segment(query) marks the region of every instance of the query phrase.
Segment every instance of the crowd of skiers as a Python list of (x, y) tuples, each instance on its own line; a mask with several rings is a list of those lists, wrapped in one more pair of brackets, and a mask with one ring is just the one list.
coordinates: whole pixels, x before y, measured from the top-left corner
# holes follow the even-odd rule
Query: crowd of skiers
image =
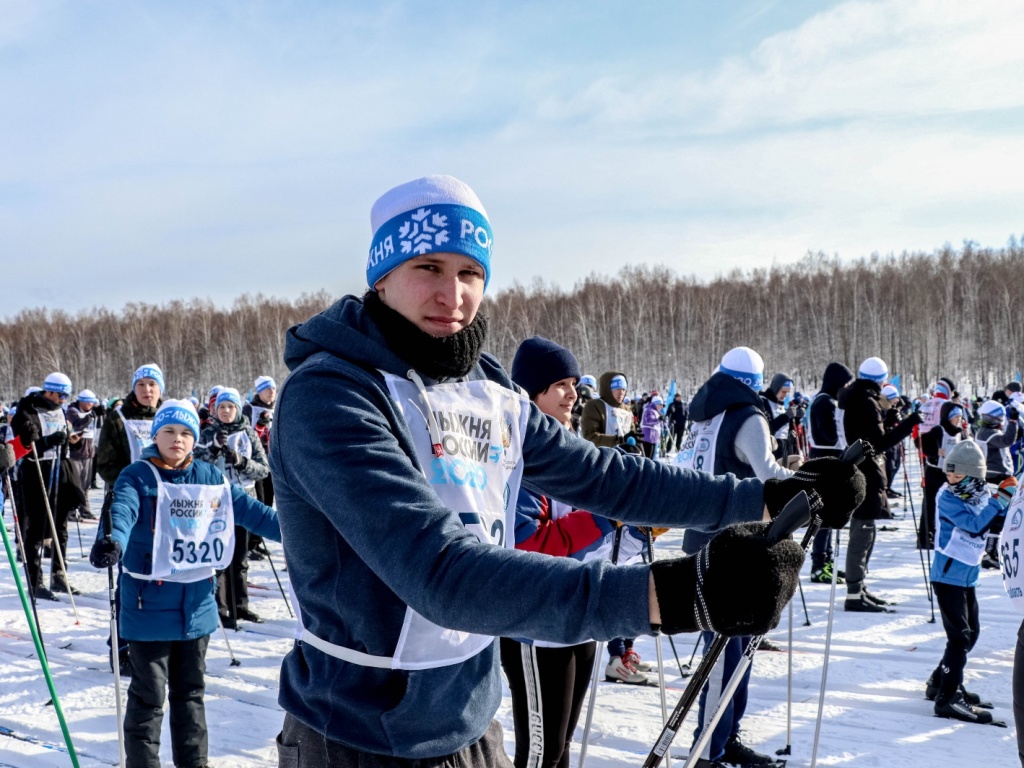
[[(258, 536), (283, 541), (299, 626), (298, 639), (281, 664), (280, 701), (286, 716), (276, 743), (281, 767), (510, 765), (495, 717), (504, 670), (512, 696), (516, 766), (568, 766), (570, 746), (594, 668), (612, 682), (644, 684), (651, 669), (632, 644), (642, 634), (702, 632), (706, 649), (717, 634), (728, 639), (722, 659), (700, 694), (695, 744), (751, 639), (773, 628), (796, 589), (803, 553), (793, 540), (771, 541), (765, 532), (788, 502), (807, 492), (824, 524), (812, 547), (812, 583), (846, 583), (845, 611), (875, 613), (894, 609), (865, 583), (878, 520), (886, 520), (909, 436), (924, 464), (928, 511), (922, 511), (918, 545), (936, 550), (930, 576), (948, 638), (945, 654), (925, 686), (938, 715), (975, 722), (992, 720), (979, 697), (963, 688), (963, 669), (979, 630), (975, 587), (988, 540), (1014, 510), (1020, 386), (980, 404), (962, 402), (950, 380), (939, 380), (926, 398), (910, 401), (888, 382), (888, 367), (874, 356), (853, 370), (830, 362), (814, 397), (804, 398), (786, 373), (765, 380), (764, 359), (746, 346), (728, 350), (691, 399), (652, 391), (631, 401), (628, 372), (584, 375), (572, 351), (539, 336), (522, 341), (508, 373), (486, 352), (487, 322), (477, 311), (490, 275), (492, 232), (484, 207), (469, 187), (450, 177), (428, 177), (394, 188), (373, 205), (366, 294), (347, 297), (288, 332), (283, 386), (260, 376), (246, 401), (231, 387), (214, 387), (206, 401), (165, 399), (164, 373), (153, 362), (137, 368), (126, 396), (103, 403), (87, 389), (74, 398), (70, 378), (54, 372), (10, 409), (4, 470), (13, 481), (29, 590), (36, 600), (74, 591), (63, 565), (69, 516), (96, 517), (86, 500), (95, 472), (107, 485), (90, 563), (119, 572), (119, 646), (110, 661), (131, 678), (123, 726), (128, 766), (157, 766), (164, 701), (169, 700), (174, 764), (183, 768), (208, 765), (203, 676), (208, 638), (220, 625), (261, 620), (247, 608), (246, 561), (261, 552)], [(741, 740), (749, 667), (695, 764), (703, 768), (775, 764)], [(683, 553), (654, 559), (655, 540), (669, 528), (684, 528)], [(844, 574), (832, 560), (838, 531), (849, 523)], [(870, 455), (859, 467), (837, 459), (859, 439)], [(47, 587), (41, 557), (46, 538), (54, 558)], [(596, 660), (598, 640), (607, 643), (608, 660)]]

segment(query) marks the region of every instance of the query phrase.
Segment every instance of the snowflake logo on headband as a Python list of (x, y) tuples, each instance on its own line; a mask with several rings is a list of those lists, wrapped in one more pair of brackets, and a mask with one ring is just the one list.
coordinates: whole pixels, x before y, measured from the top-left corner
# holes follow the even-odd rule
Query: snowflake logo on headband
[(403, 223), (399, 229), (400, 245), (401, 252), (405, 254), (413, 253), (417, 255), (422, 255), (449, 241), (449, 234), (447, 228), (447, 216), (439, 214), (432, 214), (430, 209), (421, 208), (411, 215), (410, 220)]

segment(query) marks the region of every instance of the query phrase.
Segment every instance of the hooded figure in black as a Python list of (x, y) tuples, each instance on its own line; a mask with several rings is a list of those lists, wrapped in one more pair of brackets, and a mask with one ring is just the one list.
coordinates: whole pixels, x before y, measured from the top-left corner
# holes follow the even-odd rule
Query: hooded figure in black
[(838, 392), (838, 406), (843, 412), (843, 422), (846, 440), (851, 444), (860, 439), (868, 443), (874, 451), (874, 456), (860, 465), (866, 481), (867, 496), (851, 520), (846, 562), (847, 595), (845, 609), (852, 611), (883, 612), (886, 602), (868, 592), (864, 584), (868, 563), (875, 539), (875, 520), (891, 518), (886, 492), (887, 482), (883, 453), (890, 447), (903, 441), (922, 420), (919, 414), (914, 414), (886, 433), (880, 383), (866, 378), (858, 378)]
[(939, 424), (931, 429), (920, 433), (920, 446), (925, 458), (924, 491), (922, 505), (922, 514), (918, 531), (917, 544), (918, 549), (933, 549), (935, 506), (935, 501), (938, 491), (946, 481), (944, 467), (946, 454), (962, 437), (962, 425), (966, 415), (964, 409), (961, 405), (950, 400), (944, 400), (939, 409)]
[[(830, 362), (825, 370), (819, 393), (812, 400), (809, 410), (808, 440), (810, 448), (809, 455), (811, 459), (825, 457), (839, 457), (847, 446), (845, 436), (841, 435), (836, 417), (837, 411), (837, 400), (840, 390), (853, 380), (854, 376), (848, 367), (838, 362)], [(811, 558), (811, 583), (831, 583), (833, 567), (832, 530), (822, 528), (814, 539)], [(844, 584), (844, 573), (840, 572), (837, 581)]]
[[(760, 393), (769, 421), (769, 432), (777, 442), (773, 450), (773, 455), (784, 462), (789, 452), (789, 423), (794, 414), (791, 410), (787, 410), (785, 399), (791, 392), (793, 387), (792, 377), (783, 373), (777, 373), (773, 377), (767, 389)], [(781, 390), (789, 389), (784, 395)]]

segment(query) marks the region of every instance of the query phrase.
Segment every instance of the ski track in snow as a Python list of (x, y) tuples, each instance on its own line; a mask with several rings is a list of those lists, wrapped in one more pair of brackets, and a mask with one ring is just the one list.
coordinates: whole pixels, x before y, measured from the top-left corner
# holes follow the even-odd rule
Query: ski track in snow
[[(899, 530), (879, 531), (867, 583), (874, 593), (897, 602), (895, 614), (847, 614), (841, 610), (846, 588), (839, 585), (818, 764), (824, 766), (927, 768), (946, 765), (1017, 765), (1016, 736), (1012, 721), (1011, 675), (1019, 616), (1004, 596), (998, 571), (983, 571), (978, 593), (982, 627), (980, 640), (969, 657), (965, 684), (995, 705), (994, 715), (1011, 723), (1007, 730), (934, 718), (931, 703), (924, 700), (924, 682), (939, 660), (946, 641), (939, 615), (932, 625), (910, 511), (902, 502), (886, 525)], [(284, 715), (276, 703), (280, 659), (292, 645), (294, 627), (266, 561), (250, 562), (251, 601), (267, 623), (227, 634), (241, 666), (233, 667), (219, 632), (210, 639), (206, 701), (211, 763), (218, 768), (253, 768), (276, 765), (275, 739)], [(71, 522), (68, 556), (72, 583), (84, 593), (76, 602), (82, 623), (76, 626), (66, 595), (60, 603), (39, 602), (39, 613), (56, 687), (83, 768), (115, 765), (117, 756), (112, 674), (108, 670), (106, 641), (109, 625), (106, 574), (92, 569), (79, 551), (77, 530)], [(0, 579), (0, 768), (62, 768), (70, 763), (31, 638), (8, 566)], [(659, 689), (605, 684), (600, 686), (586, 764), (595, 768), (641, 764), (661, 730)], [(793, 712), (790, 767), (810, 764), (827, 618), (829, 586), (808, 583), (809, 560), (804, 569), (803, 588), (812, 625), (806, 626), (799, 592), (794, 599)], [(742, 733), (745, 743), (771, 754), (786, 744), (787, 653), (757, 652)], [(669, 707), (673, 707), (685, 686), (667, 638), (663, 640)], [(507, 752), (514, 752), (510, 700), (507, 691), (497, 716), (505, 731)], [(672, 531), (658, 540), (659, 558), (678, 554), (682, 535)], [(677, 738), (671, 754), (685, 756), (696, 717), (692, 712)], [(697, 638), (684, 634), (673, 638), (682, 663), (687, 663)], [(161, 746), (162, 765), (172, 768), (168, 720), (165, 716)], [(636, 648), (647, 661), (657, 658), (653, 638), (639, 638)], [(97, 529), (94, 522), (80, 525), (86, 554)], [(770, 638), (785, 649), (788, 613)], [(574, 740), (572, 766), (577, 764), (585, 708)], [(283, 582), (281, 546), (269, 544)], [(92, 491), (93, 509), (100, 509), (100, 492)], [(915, 490), (913, 507), (920, 514), (920, 489)], [(3, 734), (5, 728), (28, 741)], [(913, 467), (912, 484), (920, 478)]]

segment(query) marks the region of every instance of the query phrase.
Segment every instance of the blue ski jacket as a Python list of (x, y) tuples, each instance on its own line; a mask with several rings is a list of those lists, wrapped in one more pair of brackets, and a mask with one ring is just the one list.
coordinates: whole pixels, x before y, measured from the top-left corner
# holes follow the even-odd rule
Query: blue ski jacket
[[(121, 599), (119, 634), (122, 639), (141, 641), (189, 640), (211, 634), (218, 629), (218, 613), (214, 594), (215, 580), (211, 578), (189, 583), (137, 579), (122, 572), (120, 578)], [(122, 546), (122, 567), (137, 574), (152, 573), (154, 517), (156, 513), (157, 483), (146, 463), (160, 455), (155, 445), (143, 450), (141, 459), (125, 468), (118, 477), (111, 506), (112, 524), (111, 538)], [(275, 511), (251, 497), (239, 486), (231, 485), (231, 492), (235, 524), (273, 541), (280, 541), (280, 530)], [(215, 466), (194, 458), (189, 466), (180, 470), (157, 469), (164, 483), (223, 485), (224, 477)], [(99, 525), (97, 539), (104, 538), (103, 526)]]
[[(291, 373), (278, 392), (270, 457), (289, 573), (305, 629), (333, 645), (377, 656), (393, 655), (408, 606), (438, 626), (490, 636), (525, 637), (568, 643), (649, 633), (648, 567), (587, 563), (482, 544), (439, 499), (425, 476), (406, 425), (380, 371), (404, 377), (411, 367), (393, 353), (359, 298), (349, 296), (288, 332), (285, 357)], [(496, 643), (462, 663), (416, 671), (360, 666), (298, 641), (282, 662), (279, 701), (285, 710), (327, 738), (366, 752), (412, 759), (449, 755), (480, 739), (500, 705), (502, 688)], [(708, 476), (598, 448), (576, 436), (531, 404), (523, 441), (524, 486), (601, 515), (637, 524), (714, 529), (763, 516), (763, 487), (760, 481)], [(510, 378), (494, 358), (484, 354), (465, 378), (487, 379), (514, 390)], [(426, 386), (438, 383), (423, 375)]]

